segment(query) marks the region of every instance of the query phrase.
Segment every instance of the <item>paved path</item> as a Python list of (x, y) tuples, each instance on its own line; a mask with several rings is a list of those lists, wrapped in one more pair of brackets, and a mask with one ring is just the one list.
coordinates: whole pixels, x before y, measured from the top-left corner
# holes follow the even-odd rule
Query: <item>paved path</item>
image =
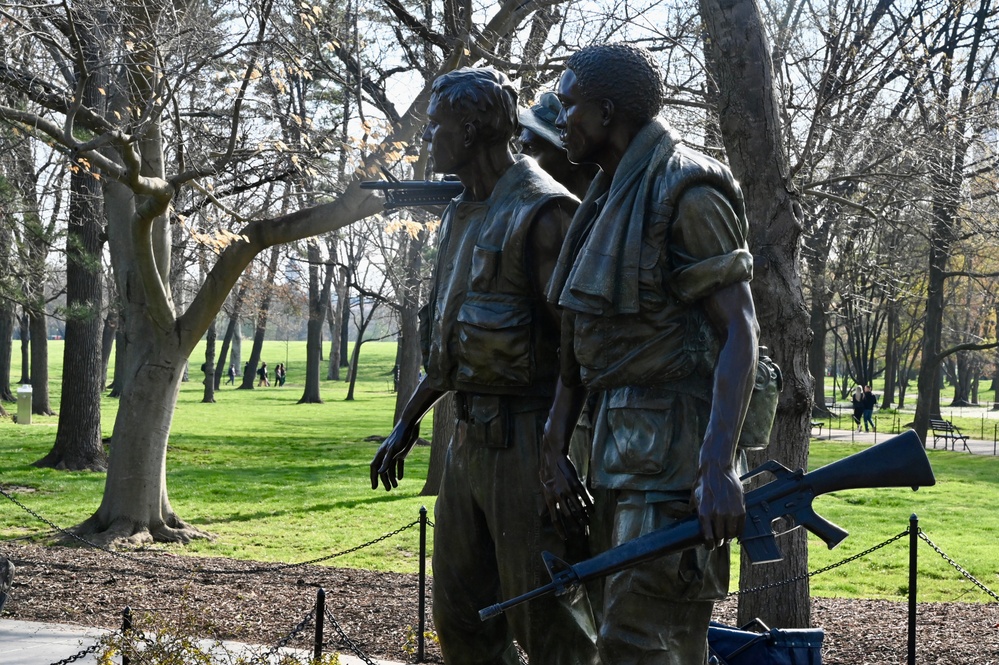
[[(830, 429), (824, 426), (819, 434), (818, 428), (812, 428), (813, 437), (824, 440), (852, 442), (871, 445), (882, 442), (898, 434), (897, 433), (887, 432), (858, 432), (853, 429)], [(970, 453), (992, 456), (999, 452), (999, 448), (993, 439), (969, 438), (967, 442), (967, 452), (962, 446), (961, 442), (957, 442), (956, 451)], [(933, 450), (933, 442), (932, 433), (928, 433), (928, 448)], [(972, 437), (981, 432), (962, 431)], [(991, 429), (987, 423), (986, 435), (992, 434)], [(937, 449), (943, 449), (943, 439), (938, 444)], [(821, 422), (822, 418), (814, 421)], [(836, 422), (834, 418), (833, 422), (834, 426)], [(954, 444), (949, 442), (949, 446)]]
[[(0, 665), (50, 665), (78, 653), (96, 643), (98, 639), (109, 631), (79, 626), (9, 620), (0, 620)], [(240, 649), (251, 649), (258, 654), (261, 647), (250, 647), (237, 643), (225, 642), (227, 650), (238, 653)], [(340, 664), (345, 665), (363, 665), (363, 660), (340, 653)], [(75, 662), (81, 665), (93, 665), (97, 663), (96, 657), (91, 654)], [(312, 653), (299, 650), (286, 650), (304, 656), (305, 663)], [(381, 665), (403, 665), (392, 661), (373, 661)], [(204, 646), (209, 647), (212, 642), (206, 641)]]

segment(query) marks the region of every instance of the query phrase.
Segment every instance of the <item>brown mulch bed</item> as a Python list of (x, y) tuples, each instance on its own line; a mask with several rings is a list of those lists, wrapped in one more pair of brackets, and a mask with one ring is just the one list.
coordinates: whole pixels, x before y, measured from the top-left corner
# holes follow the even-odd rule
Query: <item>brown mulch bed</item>
[[(327, 606), (347, 637), (370, 657), (412, 662), (416, 659), (407, 652), (407, 632), (418, 626), (418, 576), (311, 565), (272, 571), (273, 565), (218, 558), (182, 557), (152, 552), (129, 554), (127, 559), (95, 550), (5, 542), (0, 551), (17, 565), (12, 593), (2, 618), (67, 623), (115, 629), (121, 627), (121, 610), (128, 605), (137, 617), (148, 612), (167, 625), (190, 626), (205, 636), (271, 645), (286, 637), (313, 608), (318, 587), (325, 589)], [(815, 598), (812, 604), (813, 624), (826, 630), (822, 661), (827, 665), (904, 663), (906, 659), (907, 605), (903, 602)], [(999, 604), (954, 603), (920, 603), (917, 634), (917, 661), (921, 664), (999, 664)], [(330, 648), (351, 653), (342, 636), (327, 620), (325, 635)], [(730, 599), (718, 605), (717, 619), (734, 624), (736, 600)], [(314, 629), (311, 624), (288, 645), (311, 650)], [(441, 662), (436, 645), (428, 642), (426, 662)]]

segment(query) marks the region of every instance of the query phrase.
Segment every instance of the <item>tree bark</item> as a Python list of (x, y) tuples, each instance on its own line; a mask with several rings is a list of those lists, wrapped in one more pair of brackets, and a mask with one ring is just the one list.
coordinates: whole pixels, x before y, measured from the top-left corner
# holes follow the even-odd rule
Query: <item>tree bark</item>
[(10, 388), (11, 378), (11, 367), (13, 343), (13, 335), (15, 318), (14, 307), (5, 300), (0, 303), (0, 402), (6, 401), (11, 402), (16, 401)]
[(245, 283), (240, 288), (233, 305), (233, 310), (229, 318), (215, 370), (215, 387), (217, 391), (220, 387), (222, 376), (227, 376), (226, 368), (230, 346), (233, 345), (233, 357), (231, 362), (237, 375), (240, 374), (239, 360), (233, 341), (237, 339), (239, 315), (245, 295), (246, 289)]
[[(761, 332), (761, 343), (769, 347), (773, 358), (782, 367), (785, 379), (768, 451), (749, 460), (751, 465), (764, 456), (777, 459), (791, 468), (807, 468), (807, 446), (814, 391), (808, 368), (808, 350), (812, 339), (799, 271), (802, 210), (790, 176), (772, 73), (771, 52), (759, 10), (753, 0), (701, 0), (700, 5), (709, 38), (707, 64), (718, 86), (720, 124), (730, 165), (744, 192), (750, 224), (750, 248), (755, 256), (753, 290)], [(739, 595), (739, 624), (758, 617), (769, 624), (785, 627), (807, 627), (810, 619), (808, 582), (804, 580), (761, 592)], [(802, 529), (796, 529), (780, 539), (784, 558), (780, 564), (751, 567), (743, 556), (739, 585), (744, 589), (793, 578), (808, 572), (807, 541)]]
[(127, 384), (121, 398), (113, 432), (106, 484), (101, 504), (96, 513), (76, 528), (76, 533), (99, 545), (106, 545), (120, 539), (135, 544), (158, 542), (186, 542), (206, 534), (184, 523), (174, 512), (168, 498), (165, 475), (167, 442), (174, 409), (160, 407), (176, 403), (187, 354), (177, 343), (176, 336), (155, 331), (148, 321), (129, 315), (129, 360), (126, 372), (132, 378)]
[(415, 390), (419, 379), (419, 374), (422, 361), (418, 319), (421, 285), (420, 273), (422, 264), (422, 255), (427, 231), (422, 231), (418, 239), (409, 239), (406, 250), (406, 267), (405, 278), (398, 310), (401, 337), (398, 352), (397, 392), (394, 421), (398, 420), (409, 398)]
[(19, 385), (26, 385), (31, 383), (30, 358), (30, 324), (27, 312), (22, 305), (22, 314), (18, 319), (20, 338), (20, 348), (22, 375), (19, 381)]
[(327, 375), (327, 380), (340, 380), (340, 369), (343, 365), (342, 359), (346, 357), (344, 349), (346, 337), (343, 333), (343, 326), (347, 321), (345, 312), (348, 304), (348, 281), (346, 271), (342, 266), (336, 272), (335, 284), (336, 306), (328, 309), (328, 323), (331, 339)]
[(320, 392), (320, 372), (322, 349), (322, 330), (326, 316), (332, 285), (334, 266), (326, 264), (321, 284), (319, 272), (322, 259), (317, 242), (313, 239), (308, 242), (309, 274), (309, 316), (307, 324), (307, 354), (305, 384), (302, 396), (298, 403), (322, 403)]
[(32, 396), (32, 413), (38, 415), (55, 415), (50, 406), (48, 361), (47, 330), (47, 317), (43, 309), (42, 311), (32, 311), (29, 316), (29, 324), (31, 335), (31, 374)]
[[(66, 295), (67, 307), (60, 416), (54, 446), (46, 456), (35, 462), (34, 466), (60, 469), (105, 471), (107, 460), (102, 441), (101, 420), (101, 398), (104, 382), (104, 366), (102, 362), (103, 234), (104, 213), (99, 171), (79, 168), (70, 174), (70, 193), (66, 251)], [(76, 75), (84, 81), (83, 96), (85, 105), (103, 115), (105, 107), (104, 95), (97, 89), (106, 85), (106, 77), (100, 65), (100, 22), (82, 21), (76, 33), (82, 43), (86, 69), (95, 74), (87, 75), (81, 66), (77, 68)]]
[(107, 460), (102, 441), (101, 420), (101, 396), (104, 380), (102, 357), (102, 324), (103, 270), (101, 264), (103, 220), (100, 185), (91, 174), (81, 169), (71, 175), (71, 189), (67, 238), (67, 311), (60, 414), (54, 446), (46, 456), (35, 462), (34, 466), (72, 470), (105, 471)]
[(215, 399), (214, 395), (216, 386), (215, 349), (217, 334), (217, 327), (216, 320), (213, 319), (206, 334), (206, 340), (205, 361), (203, 364), (204, 377), (203, 382), (205, 387), (203, 396), (202, 403), (215, 403)]

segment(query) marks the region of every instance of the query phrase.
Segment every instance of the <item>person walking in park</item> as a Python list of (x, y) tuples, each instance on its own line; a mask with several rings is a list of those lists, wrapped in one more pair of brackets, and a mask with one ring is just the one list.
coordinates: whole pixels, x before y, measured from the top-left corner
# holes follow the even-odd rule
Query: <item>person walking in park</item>
[(851, 396), (851, 402), (852, 406), (854, 423), (857, 427), (858, 433), (862, 428), (862, 418), (864, 410), (863, 402), (864, 400), (864, 389), (859, 385), (855, 387)]
[(567, 456), (570, 436), (586, 391), (597, 394), (589, 482), (613, 501), (612, 547), (696, 513), (706, 544), (610, 575), (605, 581), (598, 643), (601, 662), (616, 665), (690, 665), (707, 663), (707, 633), (714, 602), (728, 593), (729, 541), (740, 534), (745, 516), (737, 447), (755, 376), (758, 351), (758, 326), (749, 285), (753, 270), (743, 196), (728, 167), (684, 145), (657, 117), (664, 104), (663, 76), (648, 50), (616, 43), (584, 48), (570, 57), (556, 90), (564, 108), (557, 121), (570, 161), (597, 163), (601, 168), (573, 220), (552, 278), (548, 297), (564, 308), (562, 380), (545, 430), (542, 467), (544, 495), (554, 519), (568, 526), (586, 522), (592, 503)]
[(236, 376), (235, 370), (235, 366), (232, 362), (229, 366), (228, 371), (226, 385), (234, 385), (235, 376)]
[(444, 212), (439, 232), (439, 249), (425, 321), (424, 357), (427, 370), (389, 437), (383, 442), (370, 465), (371, 488), (392, 489), (403, 476), (404, 460), (418, 438), (420, 420), (447, 391), (454, 391), (456, 418), (454, 439), (449, 443), (435, 514), (433, 570), (434, 619), (444, 660), (449, 665), (515, 665), (519, 660), (513, 639), (526, 651), (531, 662), (558, 665), (596, 665), (595, 629), (586, 593), (577, 589), (564, 596), (538, 599), (487, 623), (479, 620), (478, 609), (530, 590), (548, 576), (540, 554), (544, 550), (563, 557), (567, 548), (546, 515), (542, 515), (538, 463), (541, 430), (551, 404), (558, 373), (559, 314), (543, 295), (577, 200), (530, 159), (512, 154), (510, 147), (517, 122), (517, 94), (507, 77), (491, 68), (464, 68), (441, 76), (433, 84), (425, 134), (437, 172), (456, 174), (466, 189)]
[(873, 420), (873, 414), (877, 404), (877, 395), (873, 394), (871, 385), (864, 385), (861, 401), (862, 412), (865, 432), (876, 431), (876, 426)]
[(263, 362), (257, 371), (258, 381), (257, 387), (264, 386), (270, 387), (270, 385), (267, 367), (267, 363)]

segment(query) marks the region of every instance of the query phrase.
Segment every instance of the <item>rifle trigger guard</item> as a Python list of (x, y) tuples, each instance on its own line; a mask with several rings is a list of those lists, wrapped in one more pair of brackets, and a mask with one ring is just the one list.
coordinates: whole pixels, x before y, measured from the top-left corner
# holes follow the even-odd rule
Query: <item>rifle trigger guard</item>
[(555, 595), (562, 595), (575, 589), (578, 579), (577, 575), (570, 564), (551, 553), (547, 551), (542, 551), (542, 558), (554, 585)]

